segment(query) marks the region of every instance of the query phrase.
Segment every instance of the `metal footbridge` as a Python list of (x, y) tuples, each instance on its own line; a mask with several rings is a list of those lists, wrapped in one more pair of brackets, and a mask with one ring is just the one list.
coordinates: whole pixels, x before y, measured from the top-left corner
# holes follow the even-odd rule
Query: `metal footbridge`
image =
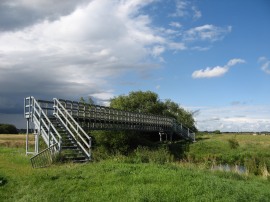
[[(156, 132), (160, 135), (160, 139), (162, 142), (162, 136), (169, 134), (171, 136), (174, 134), (178, 135), (188, 140), (195, 141), (195, 133), (194, 133), (179, 123), (173, 118), (164, 116), (142, 113), (130, 112), (112, 108), (97, 105), (93, 105), (55, 98), (51, 101), (41, 100), (37, 100), (33, 97), (27, 97), (24, 101), (24, 115), (27, 120), (26, 151), (26, 154), (34, 154), (31, 161), (33, 167), (43, 167), (52, 163), (56, 158), (76, 162), (83, 162), (91, 160), (91, 136), (85, 131), (98, 130), (131, 130)], [(29, 134), (30, 122), (32, 122), (34, 126), (35, 144), (34, 151), (30, 152), (29, 143)], [(39, 151), (40, 137), (43, 139), (47, 147), (45, 150)]]

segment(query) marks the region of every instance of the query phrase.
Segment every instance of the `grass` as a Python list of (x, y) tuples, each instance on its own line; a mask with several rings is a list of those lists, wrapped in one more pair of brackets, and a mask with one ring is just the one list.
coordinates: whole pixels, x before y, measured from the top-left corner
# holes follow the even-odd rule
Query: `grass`
[[(152, 163), (142, 163), (144, 149), (142, 148), (138, 151), (139, 162), (129, 161), (129, 157), (116, 156), (109, 159), (87, 164), (67, 164), (55, 165), (49, 168), (41, 169), (32, 169), (29, 161), (29, 157), (25, 156), (25, 152), (24, 147), (20, 148), (8, 147), (0, 146), (0, 201), (105, 201), (270, 201), (270, 181), (253, 175), (241, 175), (236, 173), (228, 172), (212, 171), (200, 168), (195, 164), (177, 162), (171, 163), (162, 162), (162, 164)], [(223, 142), (225, 144), (221, 146), (222, 151), (232, 150), (221, 135), (222, 142), (217, 136), (213, 139), (205, 139), (189, 146), (190, 152), (195, 150), (203, 152), (200, 144), (209, 142), (208, 152), (215, 148), (215, 143)], [(248, 141), (243, 138), (243, 142), (239, 141), (240, 145), (236, 150), (245, 148), (243, 143)]]
[[(25, 143), (26, 135), (18, 134), (0, 134), (0, 146), (10, 147), (14, 147), (18, 148), (25, 147)], [(34, 144), (34, 137), (33, 135), (29, 135), (29, 143), (32, 147)]]
[(52, 167), (44, 169), (32, 169), (27, 161), (30, 159), (23, 154), (23, 149), (19, 150), (11, 148), (0, 148), (0, 176), (7, 181), (0, 188), (0, 201), (270, 201), (270, 182), (259, 178), (240, 175), (229, 173), (214, 172), (198, 169), (195, 167), (184, 167), (178, 164), (167, 164), (161, 165), (157, 164), (131, 163), (127, 163), (114, 159), (102, 161), (97, 163), (81, 164), (70, 164), (56, 165)]
[(216, 164), (245, 165), (250, 172), (251, 173), (258, 175), (263, 173), (267, 177), (270, 171), (270, 136), (263, 136), (241, 135), (231, 134), (229, 135), (205, 135), (198, 137), (198, 141), (195, 143), (190, 145), (187, 152), (185, 153), (187, 161), (197, 163), (204, 163), (209, 165)]

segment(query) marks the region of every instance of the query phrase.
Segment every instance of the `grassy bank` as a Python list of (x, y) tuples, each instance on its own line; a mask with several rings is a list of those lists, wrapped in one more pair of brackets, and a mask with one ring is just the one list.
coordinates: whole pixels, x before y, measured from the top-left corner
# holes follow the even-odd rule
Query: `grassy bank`
[[(230, 162), (231, 156), (240, 155), (240, 157), (249, 154), (254, 157), (261, 155), (268, 158), (270, 137), (252, 136), (225, 136), (221, 135), (215, 136), (201, 136), (199, 140), (193, 144), (183, 146), (179, 149), (178, 143), (171, 144), (170, 148), (174, 153), (181, 152), (178, 157), (185, 156), (191, 161), (188, 163), (179, 162), (167, 163), (171, 159), (166, 159), (169, 155), (167, 150), (150, 151), (143, 148), (138, 148), (135, 152), (134, 156), (126, 157), (118, 155), (111, 157), (107, 160), (103, 160), (86, 164), (63, 164), (55, 165), (49, 168), (39, 169), (33, 169), (30, 164), (29, 157), (25, 156), (24, 141), (25, 136), (16, 135), (12, 136), (8, 135), (0, 135), (0, 140), (10, 142), (9, 144), (0, 146), (0, 201), (270, 201), (270, 178), (252, 175), (240, 174), (230, 172), (212, 171), (206, 168), (205, 164), (214, 160), (222, 162)], [(232, 148), (230, 142), (232, 138), (238, 142), (238, 146)], [(15, 140), (21, 143), (16, 146), (12, 144)]]
[(178, 163), (172, 163), (163, 165), (147, 163), (125, 163), (124, 159), (115, 157), (111, 159), (95, 163), (81, 164), (70, 164), (56, 165), (49, 168), (41, 169), (31, 169), (29, 162), (29, 158), (24, 155), (24, 149), (0, 147), (0, 201), (270, 201), (270, 182), (261, 178), (253, 176), (240, 175), (233, 173), (216, 172), (198, 169), (194, 166), (190, 166), (186, 167)]
[(202, 163), (210, 165), (215, 164), (219, 164), (242, 165), (246, 166), (250, 173), (257, 175), (269, 175), (270, 167), (270, 136), (239, 135), (235, 134), (224, 135), (207, 135), (199, 136), (197, 142), (193, 144), (190, 144), (188, 149), (185, 153), (186, 161), (193, 163)]

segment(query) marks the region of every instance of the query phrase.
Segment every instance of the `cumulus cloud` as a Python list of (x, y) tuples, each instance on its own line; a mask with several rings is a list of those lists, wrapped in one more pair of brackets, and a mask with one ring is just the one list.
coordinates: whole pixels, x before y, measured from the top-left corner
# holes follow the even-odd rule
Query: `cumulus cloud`
[[(150, 57), (161, 59), (160, 55), (167, 49), (176, 50), (183, 49), (184, 45), (180, 43), (175, 43), (157, 29), (153, 29), (150, 16), (141, 13), (141, 8), (154, 1), (149, 0), (119, 1), (100, 0), (84, 1), (65, 1), (57, 2), (56, 8), (57, 17), (51, 18), (50, 8), (53, 1), (39, 1), (32, 4), (30, 0), (19, 0), (12, 3), (5, 1), (1, 5), (13, 7), (19, 10), (23, 7), (41, 12), (39, 20), (28, 24), (14, 25), (14, 28), (24, 27), (18, 30), (8, 31), (4, 25), (0, 25), (5, 31), (0, 32), (0, 88), (1, 96), (6, 97), (11, 106), (17, 106), (17, 110), (21, 109), (22, 98), (31, 95), (44, 98), (51, 97), (60, 97), (77, 98), (83, 95), (94, 95), (103, 100), (108, 100), (112, 95), (113, 90), (109, 84), (107, 79), (113, 79), (127, 72), (132, 71), (141, 75), (145, 75), (150, 70), (158, 66), (149, 60), (144, 59)], [(6, 104), (0, 105), (1, 111), (6, 110)], [(100, 94), (105, 91), (111, 93)]]
[(265, 57), (260, 57), (258, 60), (259, 63), (261, 63), (261, 67), (262, 71), (263, 71), (268, 74), (270, 74), (270, 60), (269, 60)]
[(212, 68), (210, 67), (205, 68), (207, 69), (203, 69), (197, 70), (192, 73), (192, 78), (196, 79), (199, 78), (206, 78), (219, 77), (223, 75), (229, 71), (229, 68), (237, 64), (244, 63), (245, 63), (245, 60), (241, 59), (232, 59), (224, 66), (217, 66)]
[[(30, 0), (1, 0), (0, 5), (0, 91), (1, 96), (0, 103), (0, 113), (22, 113), (22, 103), (24, 97), (32, 95), (41, 99), (49, 99), (56, 97), (67, 99), (77, 99), (82, 96), (94, 96), (99, 103), (108, 104), (109, 99), (114, 96), (114, 88), (111, 83), (123, 75), (131, 72), (138, 84), (141, 79), (147, 79), (153, 70), (157, 69), (164, 60), (162, 56), (166, 51), (178, 52), (189, 48), (183, 37), (183, 29), (177, 19), (170, 17), (170, 29), (163, 27), (156, 27), (152, 17), (145, 12), (144, 8), (159, 0), (67, 0), (63, 1), (43, 0), (36, 1)], [(201, 17), (200, 11), (189, 2), (177, 0), (177, 16)], [(197, 37), (199, 41), (205, 37)], [(129, 83), (134, 85), (133, 80)]]

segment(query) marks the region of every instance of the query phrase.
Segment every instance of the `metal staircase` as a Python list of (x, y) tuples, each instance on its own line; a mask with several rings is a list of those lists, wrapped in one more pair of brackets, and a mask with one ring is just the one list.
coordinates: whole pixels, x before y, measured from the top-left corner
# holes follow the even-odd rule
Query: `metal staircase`
[[(174, 118), (149, 114), (130, 112), (102, 106), (86, 104), (67, 100), (63, 100), (54, 98), (53, 101), (37, 100), (33, 97), (26, 97), (24, 103), (24, 115), (27, 120), (26, 151), (26, 154), (35, 154), (31, 159), (33, 167), (44, 167), (49, 165), (57, 159), (60, 159), (64, 161), (81, 162), (85, 162), (91, 160), (91, 137), (84, 131), (97, 130), (131, 130), (150, 131), (159, 133), (161, 142), (162, 140), (162, 136), (166, 135), (166, 141), (169, 133), (171, 138), (174, 133), (188, 140), (195, 141), (195, 134), (187, 128), (178, 123)], [(30, 121), (34, 124), (35, 138), (35, 147), (33, 152), (29, 151), (28, 137), (29, 135), (29, 127)], [(47, 147), (46, 149), (40, 152), (39, 149), (39, 139), (41, 136)]]
[[(75, 120), (69, 115), (65, 115), (65, 109), (60, 108), (56, 103), (49, 101), (37, 100), (33, 97), (25, 97), (24, 114), (27, 121), (26, 149), (26, 154), (35, 154), (31, 159), (32, 167), (45, 167), (53, 163), (57, 158), (57, 160), (77, 162), (85, 162), (90, 160), (90, 156), (91, 138), (83, 131)], [(34, 151), (30, 152), (29, 143), (29, 130), (30, 120), (34, 125), (35, 144)], [(40, 136), (43, 139), (47, 147), (46, 149), (40, 152), (39, 149)], [(85, 148), (81, 143), (80, 139), (82, 138), (80, 132), (85, 134), (84, 138), (84, 142), (88, 139), (88, 144), (86, 144), (87, 150)]]

